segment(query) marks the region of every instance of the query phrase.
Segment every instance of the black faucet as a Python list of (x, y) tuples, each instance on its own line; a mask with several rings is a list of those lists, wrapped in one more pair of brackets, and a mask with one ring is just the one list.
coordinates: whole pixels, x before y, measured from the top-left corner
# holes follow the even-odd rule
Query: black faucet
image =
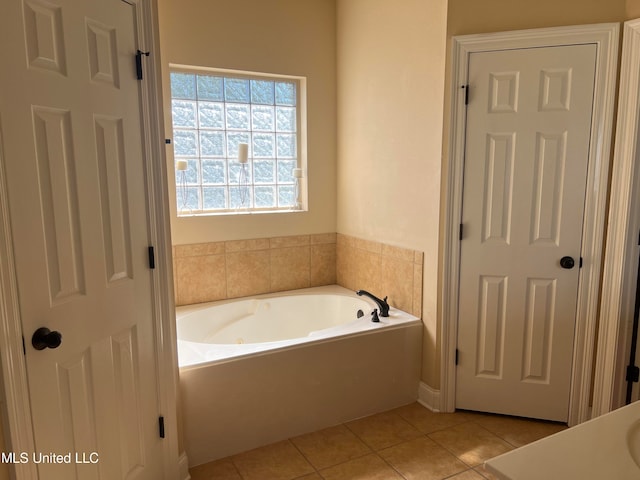
[(380, 312), (380, 316), (385, 317), (389, 317), (389, 310), (390, 306), (387, 302), (387, 296), (384, 297), (384, 299), (380, 299), (367, 291), (363, 290), (359, 290), (355, 292), (359, 296), (363, 295), (368, 297), (374, 301), (378, 305)]

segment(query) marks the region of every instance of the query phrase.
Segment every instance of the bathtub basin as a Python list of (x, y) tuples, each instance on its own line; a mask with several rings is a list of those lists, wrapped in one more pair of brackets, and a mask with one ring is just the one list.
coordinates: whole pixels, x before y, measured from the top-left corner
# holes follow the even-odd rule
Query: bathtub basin
[(179, 307), (176, 310), (179, 366), (183, 369), (271, 350), (275, 350), (352, 334), (390, 327), (417, 321), (417, 317), (392, 308), (388, 317), (381, 317), (379, 322), (371, 322), (371, 313), (376, 306), (373, 302), (357, 296), (351, 291), (338, 286), (325, 286), (223, 301)]

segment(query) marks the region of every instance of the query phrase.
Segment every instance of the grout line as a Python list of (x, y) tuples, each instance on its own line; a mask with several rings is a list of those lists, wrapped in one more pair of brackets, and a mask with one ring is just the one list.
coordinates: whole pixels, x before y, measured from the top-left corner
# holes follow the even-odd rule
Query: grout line
[[(291, 438), (290, 438), (286, 440), (294, 447), (307, 462), (310, 465), (314, 472), (321, 476), (319, 471), (306, 455), (304, 454), (292, 440)], [(302, 478), (307, 475), (309, 475), (310, 474), (306, 474), (301, 477), (294, 477), (297, 478)]]

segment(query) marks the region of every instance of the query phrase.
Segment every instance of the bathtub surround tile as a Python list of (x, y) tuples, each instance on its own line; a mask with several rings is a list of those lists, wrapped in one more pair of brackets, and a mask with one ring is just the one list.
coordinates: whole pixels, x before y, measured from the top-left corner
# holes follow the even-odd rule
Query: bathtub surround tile
[(468, 422), (450, 428), (445, 430), (441, 430), (427, 435), (433, 440), (451, 452), (468, 465), (473, 467), (481, 465), (484, 461), (504, 453), (513, 449), (513, 447), (475, 422)]
[(270, 276), (271, 280), (270, 287), (271, 292), (305, 288), (310, 286), (310, 246), (302, 246), (300, 247), (278, 248), (270, 249)]
[(351, 248), (344, 243), (337, 242), (336, 247), (336, 280), (339, 285), (352, 290), (356, 290), (356, 268), (351, 253)]
[(377, 455), (371, 454), (366, 456), (343, 463), (320, 471), (321, 476), (326, 480), (352, 480), (356, 479), (377, 480), (393, 480), (397, 479), (402, 480), (402, 477), (395, 471), (383, 460)]
[(339, 245), (343, 245), (351, 248), (355, 248), (355, 237), (350, 236), (348, 235), (337, 233), (336, 236), (336, 243)]
[(337, 233), (318, 234), (239, 240), (173, 246), (174, 290), (177, 305), (184, 305), (315, 286), (337, 284), (352, 290), (365, 289), (381, 297), (388, 296), (391, 305), (420, 317), (422, 313), (422, 299), (423, 253)]
[(176, 258), (177, 296), (177, 304), (182, 305), (198, 303), (226, 298), (227, 293), (226, 289), (225, 272), (225, 257), (222, 255), (205, 256)]
[(351, 460), (365, 455), (371, 453), (371, 449), (364, 444), (356, 435), (343, 425), (332, 427), (308, 434), (297, 437), (291, 440), (294, 444), (311, 464), (318, 470)]
[(364, 249), (354, 249), (352, 253), (352, 261), (355, 266), (356, 275), (355, 282), (351, 289), (356, 290), (363, 289), (381, 297), (387, 294), (380, 293), (383, 286), (383, 276), (380, 263), (381, 257), (379, 255)]
[(383, 293), (389, 297), (389, 303), (395, 307), (407, 312), (412, 312), (413, 306), (414, 266), (412, 261), (408, 261), (395, 257), (383, 256), (381, 259), (381, 288)]
[(324, 234), (316, 234), (310, 235), (310, 245), (331, 244), (336, 244), (337, 240), (337, 233), (326, 233)]
[(310, 239), (309, 235), (301, 235), (297, 236), (293, 236), (270, 238), (270, 248), (275, 249), (279, 248), (292, 247), (305, 246), (310, 244)]
[(376, 254), (382, 254), (382, 244), (378, 242), (370, 240), (363, 239), (355, 237), (354, 240), (354, 247), (358, 249), (370, 252)]
[(232, 460), (244, 480), (292, 480), (307, 474), (314, 473), (314, 469), (311, 465), (295, 447), (290, 441), (284, 441), (233, 456)]
[(261, 251), (243, 251), (226, 255), (227, 273), (226, 281), (228, 298), (233, 298), (266, 293), (270, 292), (270, 254), (268, 250)]
[(321, 243), (319, 244), (312, 244), (310, 248), (310, 282), (311, 286), (331, 285), (336, 283), (336, 243)]
[(381, 252), (383, 256), (395, 258), (408, 262), (413, 263), (415, 256), (415, 251), (404, 248), (385, 244), (381, 244)]
[(228, 241), (224, 242), (225, 246), (225, 252), (229, 253), (245, 251), (249, 251), (266, 250), (270, 248), (270, 238), (261, 238), (259, 239), (252, 239), (242, 240)]
[(175, 245), (175, 256), (179, 258), (196, 256), (217, 255), (225, 254), (225, 247), (224, 242), (214, 242), (212, 243), (206, 243), (182, 245)]
[(414, 263), (413, 267), (414, 275), (413, 287), (412, 304), (413, 307), (411, 313), (415, 316), (422, 317), (422, 312), (423, 274), (423, 265)]
[(336, 267), (337, 284), (353, 290), (362, 289), (368, 290), (381, 297), (388, 296), (390, 305), (421, 317), (422, 313), (422, 281), (423, 271), (422, 266), (423, 256), (422, 252), (361, 239), (338, 233), (337, 238)]
[(416, 438), (422, 435), (419, 431), (394, 412), (385, 412), (346, 423), (347, 427), (360, 438), (363, 442), (376, 451), (385, 448), (392, 446), (407, 440)]
[(405, 442), (378, 452), (380, 456), (396, 470), (406, 478), (414, 480), (439, 480), (464, 471), (469, 467), (445, 449), (426, 437), (422, 436), (413, 440)]

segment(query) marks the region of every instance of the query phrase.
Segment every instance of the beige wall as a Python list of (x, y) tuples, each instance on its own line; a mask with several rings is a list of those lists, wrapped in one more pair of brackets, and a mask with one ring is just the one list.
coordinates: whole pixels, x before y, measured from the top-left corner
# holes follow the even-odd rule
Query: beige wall
[[(448, 36), (455, 35), (504, 31), (555, 26), (611, 22), (617, 22), (625, 19), (625, 0), (538, 0), (534, 1), (526, 0), (484, 0), (480, 3), (476, 0), (449, 0), (448, 5), (447, 24)], [(637, 0), (626, 0), (630, 3)]]
[(436, 376), (436, 312), (439, 203), (446, 26), (446, 0), (337, 0), (338, 70), (338, 233), (424, 252), (423, 301), (422, 315), (425, 326), (424, 336), (423, 380), (432, 381)]
[[(167, 138), (171, 138), (167, 64), (171, 63), (300, 76), (306, 77), (308, 93), (307, 106), (308, 135), (307, 142), (309, 189), (309, 212), (286, 214), (263, 214), (177, 218), (175, 212), (175, 199), (172, 190), (172, 236), (174, 244), (188, 244), (251, 238), (331, 232), (336, 231), (336, 117), (335, 0), (189, 0), (158, 0), (159, 6), (161, 51), (163, 68)], [(168, 147), (169, 172), (174, 172), (172, 148)]]
[(626, 0), (626, 19), (628, 20), (638, 18), (640, 18), (640, 0)]

